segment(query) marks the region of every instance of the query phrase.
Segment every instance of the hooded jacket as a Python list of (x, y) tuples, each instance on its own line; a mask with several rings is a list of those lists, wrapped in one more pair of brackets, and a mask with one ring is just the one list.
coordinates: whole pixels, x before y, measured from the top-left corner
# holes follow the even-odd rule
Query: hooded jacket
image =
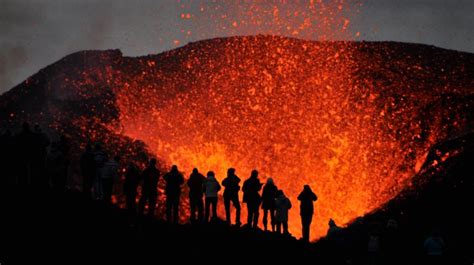
[(275, 210), (276, 208), (275, 217), (277, 222), (287, 222), (288, 220), (288, 213), (292, 206), (291, 201), (284, 195), (279, 195), (275, 200)]

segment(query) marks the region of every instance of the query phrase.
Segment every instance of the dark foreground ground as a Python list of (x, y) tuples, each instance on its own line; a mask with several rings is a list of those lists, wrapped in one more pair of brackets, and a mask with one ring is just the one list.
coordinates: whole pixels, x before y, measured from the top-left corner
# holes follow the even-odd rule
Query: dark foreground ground
[[(425, 181), (427, 176), (431, 176), (422, 188), (408, 190), (380, 210), (366, 216), (340, 232), (331, 240), (324, 239), (309, 246), (293, 238), (240, 228), (228, 227), (220, 221), (208, 225), (196, 226), (184, 225), (172, 226), (158, 220), (128, 214), (124, 210), (107, 206), (100, 202), (89, 199), (79, 192), (69, 191), (65, 192), (41, 191), (32, 188), (2, 187), (1, 197), (0, 264), (47, 264), (51, 262), (92, 264), (97, 263), (139, 263), (146, 260), (150, 263), (171, 263), (194, 262), (198, 264), (264, 261), (282, 263), (347, 264), (368, 264), (367, 242), (370, 235), (377, 231), (385, 243), (380, 251), (377, 264), (427, 264), (423, 246), (424, 239), (436, 230), (441, 234), (446, 243), (444, 260), (446, 264), (473, 264), (473, 234), (474, 220), (472, 216), (474, 163), (472, 134), (436, 147), (438, 151), (461, 150), (458, 154), (445, 161), (443, 167), (425, 170), (415, 181)], [(395, 236), (385, 237), (385, 225), (390, 218), (398, 221), (398, 229)], [(428, 164), (437, 159), (434, 151), (428, 157)]]

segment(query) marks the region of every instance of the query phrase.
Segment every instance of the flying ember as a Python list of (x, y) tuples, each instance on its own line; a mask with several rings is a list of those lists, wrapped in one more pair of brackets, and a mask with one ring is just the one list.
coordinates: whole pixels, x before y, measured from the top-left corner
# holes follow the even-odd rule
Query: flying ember
[[(316, 239), (326, 234), (328, 221), (331, 217), (338, 225), (346, 225), (352, 220), (381, 207), (411, 184), (412, 177), (420, 170), (430, 149), (434, 144), (472, 129), (472, 104), (448, 102), (473, 93), (472, 56), (423, 45), (384, 42), (372, 43), (350, 41), (350, 15), (356, 5), (340, 1), (321, 1), (239, 1), (237, 5), (232, 1), (201, 3), (179, 1), (182, 38), (170, 41), (180, 45), (195, 37), (207, 38), (164, 53), (134, 58), (122, 56), (118, 51), (82, 52), (71, 55), (41, 71), (23, 83), (12, 93), (5, 93), (0, 104), (7, 114), (0, 123), (17, 120), (40, 120), (57, 132), (64, 133), (81, 144), (88, 140), (101, 141), (110, 151), (134, 157), (144, 148), (159, 159), (161, 169), (176, 164), (187, 176), (195, 166), (203, 173), (213, 169), (219, 182), (225, 177), (228, 168), (233, 167), (240, 179), (246, 179), (254, 168), (259, 171), (262, 182), (271, 176), (293, 203), (289, 218), (289, 229), (292, 234), (300, 236), (301, 227), (297, 197), (305, 184), (309, 184), (318, 196), (311, 235)], [(141, 141), (139, 145), (130, 145), (130, 139)], [(191, 23), (197, 25), (192, 32), (188, 27)], [(162, 212), (159, 202), (157, 212)], [(220, 36), (230, 37), (208, 39)]]

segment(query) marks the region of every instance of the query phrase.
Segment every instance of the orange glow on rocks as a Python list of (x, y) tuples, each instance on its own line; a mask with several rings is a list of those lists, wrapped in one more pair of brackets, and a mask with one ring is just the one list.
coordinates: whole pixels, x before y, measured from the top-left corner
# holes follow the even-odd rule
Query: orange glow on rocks
[[(443, 87), (434, 73), (440, 69), (427, 70), (417, 65), (422, 58), (406, 58), (404, 54), (384, 44), (369, 46), (363, 44), (339, 42), (313, 42), (270, 36), (258, 36), (202, 41), (164, 54), (159, 60), (142, 58), (136, 72), (132, 69), (126, 80), (120, 80), (121, 86), (117, 86), (117, 102), (120, 114), (120, 134), (144, 141), (152, 152), (169, 164), (176, 163), (188, 174), (193, 167), (198, 167), (203, 172), (214, 170), (219, 180), (223, 180), (227, 167), (235, 167), (239, 176), (245, 180), (254, 168), (260, 170), (262, 182), (271, 175), (296, 206), (290, 211), (290, 229), (296, 236), (301, 232), (297, 196), (304, 184), (310, 184), (318, 195), (313, 237), (325, 235), (327, 222), (331, 217), (339, 224), (344, 224), (377, 208), (395, 196), (409, 184), (411, 178), (420, 168), (431, 145), (443, 135), (442, 125), (435, 116), (426, 121), (420, 114), (423, 108), (436, 98)], [(388, 57), (393, 64), (385, 63)], [(438, 81), (431, 83), (431, 76)]]
[[(148, 151), (157, 156), (165, 167), (175, 162), (187, 176), (194, 166), (202, 171), (215, 170), (217, 179), (222, 180), (228, 167), (235, 167), (241, 179), (247, 179), (252, 169), (258, 169), (263, 183), (269, 175), (290, 198), (294, 206), (290, 213), (290, 232), (298, 237), (301, 230), (297, 197), (304, 184), (310, 184), (318, 196), (312, 230), (313, 239), (324, 236), (329, 218), (342, 225), (380, 207), (409, 185), (412, 177), (421, 169), (429, 149), (433, 144), (472, 129), (472, 105), (448, 103), (471, 93), (474, 86), (473, 69), (474, 57), (428, 46), (394, 43), (381, 43), (310, 41), (280, 36), (293, 36), (323, 40), (345, 38), (350, 24), (348, 5), (343, 1), (301, 1), (302, 5), (288, 5), (289, 1), (255, 2), (244, 1), (234, 8), (226, 8), (229, 2), (200, 4), (182, 4), (183, 40), (174, 40), (176, 45), (185, 43), (189, 30), (186, 23), (202, 23), (202, 27), (191, 34), (202, 37), (212, 22), (216, 35), (243, 35), (257, 31), (268, 35), (214, 39), (193, 43), (159, 55), (134, 58), (124, 57), (117, 51), (77, 53), (39, 73), (37, 78), (24, 83), (18, 90), (25, 99), (35, 86), (44, 86), (45, 101), (37, 107), (52, 119), (48, 125), (55, 130), (78, 133), (77, 138), (103, 140), (107, 146), (122, 146), (128, 137), (144, 142)], [(16, 94), (10, 93), (0, 102), (2, 107), (15, 101)], [(132, 155), (138, 148), (126, 146), (121, 149)], [(9, 107), (29, 110), (29, 103)], [(12, 116), (25, 114), (7, 111)], [(189, 10), (200, 10), (195, 15)], [(201, 5), (193, 9), (188, 5)]]

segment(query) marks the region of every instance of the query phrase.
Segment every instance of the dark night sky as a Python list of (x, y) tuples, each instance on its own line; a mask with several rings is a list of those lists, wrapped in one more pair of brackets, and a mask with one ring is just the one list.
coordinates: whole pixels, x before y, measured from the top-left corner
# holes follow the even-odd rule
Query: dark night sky
[[(135, 56), (158, 53), (176, 47), (173, 41), (180, 38), (181, 44), (205, 38), (221, 36), (211, 29), (203, 34), (183, 39), (180, 30), (184, 27), (180, 16), (183, 11), (176, 0), (147, 0), (143, 1), (109, 0), (0, 0), (0, 93), (5, 92), (42, 68), (73, 52), (81, 50), (120, 48), (125, 55)], [(359, 40), (390, 40), (430, 44), (446, 48), (474, 52), (474, 0), (360, 0), (363, 4), (358, 14), (351, 17), (350, 31), (360, 32)], [(212, 28), (212, 24), (203, 23), (187, 24), (188, 29), (193, 30), (193, 24)], [(261, 32), (246, 32), (245, 34), (257, 34)], [(191, 1), (181, 0), (182, 3)]]

